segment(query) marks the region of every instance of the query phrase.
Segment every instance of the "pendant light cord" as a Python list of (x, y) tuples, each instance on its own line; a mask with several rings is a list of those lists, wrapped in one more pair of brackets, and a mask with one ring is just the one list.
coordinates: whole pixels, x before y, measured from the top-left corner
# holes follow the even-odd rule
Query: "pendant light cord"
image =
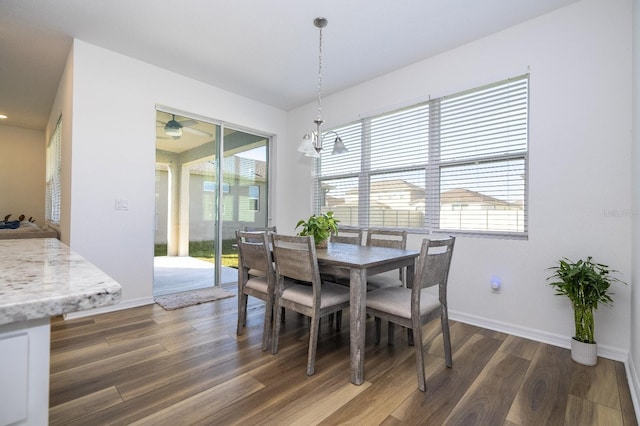
[(322, 101), (321, 97), (322, 87), (322, 33), (323, 29), (321, 25), (319, 28), (319, 44), (318, 77), (318, 121), (322, 121)]

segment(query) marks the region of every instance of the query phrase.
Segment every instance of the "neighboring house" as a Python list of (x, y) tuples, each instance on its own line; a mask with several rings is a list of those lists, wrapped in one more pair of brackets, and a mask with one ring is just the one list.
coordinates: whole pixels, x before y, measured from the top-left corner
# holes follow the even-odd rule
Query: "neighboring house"
[[(180, 208), (181, 202), (187, 204), (188, 222), (188, 241), (207, 241), (215, 239), (215, 195), (217, 188), (215, 164), (206, 160), (185, 166), (188, 171), (183, 177), (188, 175), (188, 184), (182, 187), (177, 180), (174, 184), (180, 188), (172, 193), (176, 199), (169, 203), (169, 174), (165, 165), (158, 163), (156, 174), (156, 243), (167, 243), (167, 230), (175, 228), (169, 225), (168, 205), (172, 205), (174, 210), (173, 217), (178, 217), (184, 210)], [(235, 230), (247, 225), (266, 223), (267, 189), (267, 162), (234, 156), (225, 158), (222, 191), (224, 224), (223, 231), (223, 239), (233, 239)], [(189, 194), (184, 194), (179, 190), (188, 187)], [(185, 223), (181, 221), (181, 227), (185, 227)]]
[(440, 229), (455, 230), (498, 230), (506, 232), (523, 232), (525, 224), (523, 202), (513, 203), (463, 188), (456, 188), (440, 193), (440, 215), (439, 219)]
[(440, 197), (441, 211), (452, 210), (522, 210), (522, 203), (514, 203), (506, 201), (477, 192), (461, 188), (457, 188), (441, 192)]

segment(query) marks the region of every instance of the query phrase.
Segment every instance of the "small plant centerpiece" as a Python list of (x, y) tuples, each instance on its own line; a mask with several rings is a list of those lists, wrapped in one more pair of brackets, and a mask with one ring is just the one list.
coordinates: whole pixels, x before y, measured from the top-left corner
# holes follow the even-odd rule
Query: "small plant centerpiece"
[(339, 220), (334, 217), (332, 211), (329, 212), (311, 216), (306, 220), (302, 219), (298, 221), (295, 228), (296, 230), (300, 227), (302, 227), (301, 231), (297, 234), (300, 236), (308, 236), (310, 235), (314, 237), (316, 247), (323, 248), (327, 247), (328, 241), (332, 232), (337, 233)]
[(612, 283), (617, 282), (624, 283), (611, 274), (617, 273), (606, 265), (593, 262), (590, 255), (585, 262), (581, 259), (575, 262), (565, 258), (561, 259), (557, 265), (550, 268), (554, 274), (547, 279), (553, 280), (550, 284), (556, 291), (556, 295), (563, 295), (568, 297), (572, 305), (574, 313), (575, 333), (571, 343), (572, 359), (577, 362), (586, 365), (595, 365), (597, 361), (597, 347), (594, 337), (594, 320), (593, 311), (597, 309), (599, 304), (612, 306), (613, 302), (611, 296), (610, 287)]

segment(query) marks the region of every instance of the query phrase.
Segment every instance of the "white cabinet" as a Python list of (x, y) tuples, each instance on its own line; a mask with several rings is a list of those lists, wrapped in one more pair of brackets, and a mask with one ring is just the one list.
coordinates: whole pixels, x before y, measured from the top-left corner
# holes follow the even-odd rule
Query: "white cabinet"
[(48, 421), (50, 326), (49, 317), (0, 326), (0, 425), (32, 425), (36, 426), (47, 425)]

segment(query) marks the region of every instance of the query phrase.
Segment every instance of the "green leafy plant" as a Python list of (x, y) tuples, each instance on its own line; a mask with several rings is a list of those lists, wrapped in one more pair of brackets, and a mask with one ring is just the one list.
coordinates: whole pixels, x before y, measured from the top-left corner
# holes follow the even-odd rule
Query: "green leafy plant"
[(297, 234), (300, 236), (313, 236), (316, 245), (320, 245), (329, 239), (332, 232), (337, 233), (339, 220), (334, 217), (332, 211), (330, 211), (325, 214), (313, 215), (306, 220), (302, 219), (297, 223), (295, 229), (302, 227), (301, 231)]
[(574, 262), (566, 258), (561, 259), (558, 265), (550, 268), (554, 273), (547, 280), (557, 280), (548, 284), (555, 288), (557, 295), (563, 295), (568, 297), (574, 310), (575, 334), (574, 338), (580, 342), (589, 343), (595, 343), (594, 336), (594, 323), (593, 310), (597, 309), (599, 304), (612, 306), (613, 301), (610, 295), (614, 294), (609, 291), (611, 284), (615, 282), (624, 283), (611, 274), (619, 272), (611, 269), (606, 265), (593, 262), (590, 255), (586, 261), (580, 260)]

